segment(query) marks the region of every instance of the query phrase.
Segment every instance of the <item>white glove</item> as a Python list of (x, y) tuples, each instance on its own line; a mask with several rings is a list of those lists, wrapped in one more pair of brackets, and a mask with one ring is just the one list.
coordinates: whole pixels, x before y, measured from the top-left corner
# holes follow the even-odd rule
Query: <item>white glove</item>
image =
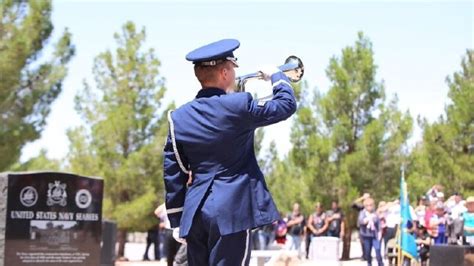
[(266, 65), (261, 67), (259, 72), (262, 73), (263, 77), (264, 80), (266, 81), (270, 80), (271, 76), (276, 73), (281, 72), (281, 71), (278, 67), (271, 65)]
[(185, 239), (184, 238), (180, 238), (179, 236), (180, 228), (178, 227), (176, 228), (174, 228), (172, 234), (173, 238), (178, 242), (182, 244), (187, 244)]

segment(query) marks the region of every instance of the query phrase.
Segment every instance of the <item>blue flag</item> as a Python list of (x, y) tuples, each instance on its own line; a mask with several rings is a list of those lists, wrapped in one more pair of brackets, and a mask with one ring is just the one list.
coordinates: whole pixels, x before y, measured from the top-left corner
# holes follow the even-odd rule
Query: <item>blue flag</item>
[(403, 255), (408, 257), (414, 260), (419, 260), (419, 255), (417, 249), (417, 245), (414, 236), (408, 231), (414, 226), (410, 211), (410, 207), (408, 198), (407, 185), (404, 178), (403, 168), (402, 170), (401, 184), (400, 191), (400, 196), (401, 218), (401, 224), (400, 228), (401, 230), (400, 234), (401, 250)]

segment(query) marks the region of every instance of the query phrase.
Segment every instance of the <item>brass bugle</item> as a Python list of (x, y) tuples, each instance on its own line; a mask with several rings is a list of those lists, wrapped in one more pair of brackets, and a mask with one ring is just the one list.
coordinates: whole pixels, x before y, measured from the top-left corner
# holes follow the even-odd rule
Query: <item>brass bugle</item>
[[(297, 57), (292, 55), (286, 59), (284, 64), (278, 67), (289, 79), (292, 82), (296, 82), (300, 81), (303, 76), (304, 72), (304, 67), (303, 63), (301, 59)], [(237, 87), (237, 91), (245, 91), (245, 85), (248, 80), (255, 79), (262, 79), (264, 75), (260, 72), (253, 73), (237, 77), (236, 79)]]

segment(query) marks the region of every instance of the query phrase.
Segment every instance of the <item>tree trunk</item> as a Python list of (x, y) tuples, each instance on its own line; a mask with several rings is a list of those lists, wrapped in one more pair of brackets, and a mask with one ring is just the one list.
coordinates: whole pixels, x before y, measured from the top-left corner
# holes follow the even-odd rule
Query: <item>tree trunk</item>
[(351, 241), (352, 230), (350, 225), (346, 225), (343, 239), (343, 249), (342, 253), (341, 260), (348, 260), (350, 259), (350, 255)]
[(118, 248), (117, 257), (119, 258), (124, 257), (124, 252), (126, 240), (127, 234), (127, 230), (123, 229), (119, 229), (118, 232), (117, 241), (119, 245), (118, 244)]
[(343, 240), (343, 249), (342, 253), (341, 260), (350, 260), (351, 241), (352, 235), (352, 231), (357, 228), (356, 226), (356, 222), (357, 216), (353, 209), (349, 207), (345, 209), (345, 215), (346, 213), (344, 227), (345, 228)]

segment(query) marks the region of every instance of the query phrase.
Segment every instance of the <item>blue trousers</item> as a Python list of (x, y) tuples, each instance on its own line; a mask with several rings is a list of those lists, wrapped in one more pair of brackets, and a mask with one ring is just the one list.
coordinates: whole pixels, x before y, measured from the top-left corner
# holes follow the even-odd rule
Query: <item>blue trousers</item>
[(381, 253), (381, 241), (374, 237), (362, 237), (365, 258), (367, 262), (368, 265), (371, 266), (372, 264), (372, 258), (371, 251), (373, 247), (375, 250), (376, 258), (379, 266), (383, 266), (383, 263)]
[(188, 266), (239, 266), (248, 265), (250, 261), (250, 257), (251, 249), (250, 245), (251, 239), (249, 230), (242, 231), (223, 236), (220, 235), (216, 219), (217, 213), (214, 207), (212, 191), (210, 191), (206, 199), (205, 198), (201, 208), (196, 212), (191, 229), (186, 237), (188, 257)]
[(295, 235), (291, 234), (286, 234), (291, 238), (292, 242), (290, 248), (290, 250), (295, 250), (299, 251), (301, 244), (301, 238), (302, 238), (299, 234)]
[(268, 245), (273, 241), (272, 239), (272, 235), (274, 234), (265, 231), (264, 229), (260, 228), (251, 233), (254, 238), (253, 237), (252, 248), (254, 250), (264, 250), (268, 249)]

